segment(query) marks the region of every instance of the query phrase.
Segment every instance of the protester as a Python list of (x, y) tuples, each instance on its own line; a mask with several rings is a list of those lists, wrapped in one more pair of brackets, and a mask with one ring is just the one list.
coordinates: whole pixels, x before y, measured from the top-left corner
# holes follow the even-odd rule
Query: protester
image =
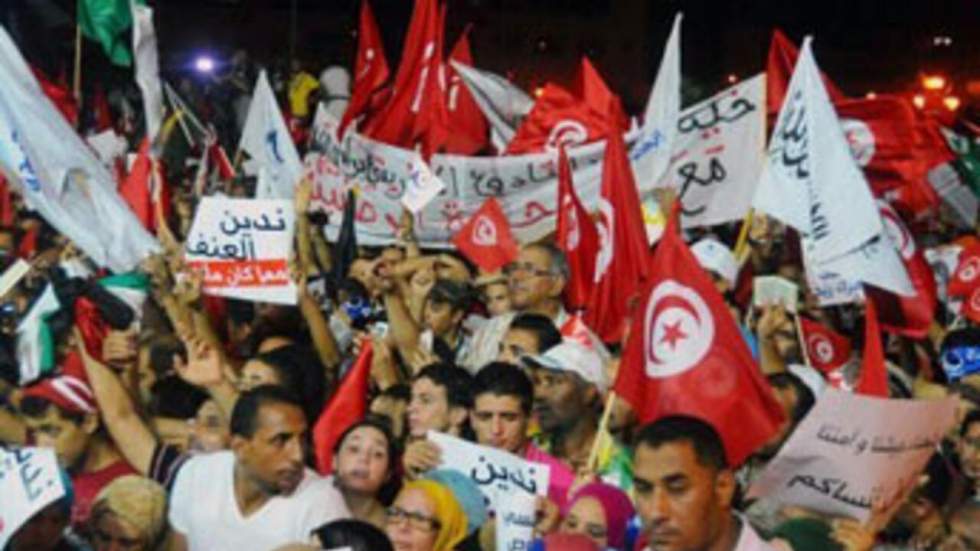
[(432, 430), (462, 437), (468, 429), (469, 410), (472, 406), (471, 389), (472, 377), (464, 370), (456, 366), (445, 364), (432, 364), (419, 372), (412, 385), (411, 400), (407, 409), (409, 442), (405, 450), (403, 461), (406, 473), (411, 476), (416, 476), (438, 464), (439, 458), (439, 449), (426, 439), (426, 432)]
[(626, 536), (629, 522), (635, 514), (630, 498), (621, 490), (615, 486), (601, 483), (591, 483), (577, 489), (562, 513), (563, 518), (559, 530), (568, 533), (584, 534), (594, 541), (600, 549), (609, 549), (623, 551), (629, 549)]
[(343, 495), (347, 507), (354, 519), (371, 524), (381, 529), (385, 526), (385, 506), (382, 493), (386, 486), (392, 486), (395, 481), (395, 469), (397, 458), (396, 445), (394, 438), (385, 424), (370, 420), (364, 420), (350, 426), (339, 439), (334, 451), (334, 476), (339, 489)]
[(464, 511), (450, 489), (438, 482), (430, 480), (417, 480), (407, 482), (388, 511), (387, 533), (396, 551), (450, 551), (466, 537), (468, 520)]
[(96, 551), (107, 551), (120, 548), (131, 549), (135, 551), (152, 551), (162, 548), (167, 526), (167, 495), (163, 488), (154, 481), (133, 475), (128, 475), (116, 479), (102, 490), (94, 502), (90, 521), (93, 545)]
[(382, 529), (378, 528), (373, 524), (357, 520), (338, 520), (326, 524), (314, 530), (312, 540), (317, 549), (328, 549), (348, 548), (352, 551), (393, 551), (392, 544)]

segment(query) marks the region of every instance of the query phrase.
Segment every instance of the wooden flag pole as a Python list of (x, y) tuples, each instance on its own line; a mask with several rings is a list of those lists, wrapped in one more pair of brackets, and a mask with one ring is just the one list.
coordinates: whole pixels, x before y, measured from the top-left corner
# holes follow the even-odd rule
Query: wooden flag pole
[(80, 107), (82, 102), (81, 93), (81, 73), (82, 51), (82, 34), (80, 24), (76, 23), (75, 49), (73, 83), (73, 92), (75, 100)]
[(754, 219), (754, 209), (750, 209), (743, 220), (742, 226), (739, 233), (734, 250), (734, 255), (737, 261), (740, 265), (744, 262), (744, 257), (748, 249), (748, 238), (750, 229)]
[(598, 457), (603, 433), (607, 431), (608, 424), (611, 413), (615, 404), (616, 396), (614, 392), (610, 390), (591, 448), (586, 466), (586, 470), (591, 473), (595, 472), (597, 465)]
[(808, 367), (812, 367), (808, 352), (807, 343), (803, 331), (799, 313), (795, 313), (794, 316), (795, 325), (799, 343), (801, 348), (801, 355), (804, 361), (804, 364)]

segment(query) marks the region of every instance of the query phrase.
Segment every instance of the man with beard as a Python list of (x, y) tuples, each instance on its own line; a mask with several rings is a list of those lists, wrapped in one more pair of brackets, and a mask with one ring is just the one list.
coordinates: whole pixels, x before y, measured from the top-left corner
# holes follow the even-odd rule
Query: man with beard
[(242, 394), (236, 403), (231, 418), (231, 450), (193, 457), (184, 464), (177, 476), (171, 496), (169, 520), (175, 534), (175, 549), (223, 550), (270, 549), (292, 542), (305, 541), (312, 530), (323, 524), (350, 516), (342, 497), (329, 480), (321, 478), (303, 466), (307, 425), (300, 402), (280, 387), (261, 386)]

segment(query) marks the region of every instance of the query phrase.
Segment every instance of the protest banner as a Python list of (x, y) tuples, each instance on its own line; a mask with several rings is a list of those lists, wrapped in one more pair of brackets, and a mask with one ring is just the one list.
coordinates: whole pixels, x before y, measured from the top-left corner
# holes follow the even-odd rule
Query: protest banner
[(0, 448), (0, 549), (4, 549), (9, 541), (21, 526), (44, 507), (65, 495), (65, 487), (60, 475), (54, 450), (47, 448), (21, 448), (8, 451)]
[(536, 501), (534, 496), (527, 494), (515, 494), (502, 495), (499, 505), (500, 507), (496, 517), (496, 549), (500, 551), (528, 551), (532, 548), (533, 532), (536, 519)]
[[(684, 228), (742, 219), (745, 214), (762, 162), (761, 76), (743, 82), (682, 112), (678, 125), (678, 142), (670, 172), (686, 191), (682, 199)], [(555, 230), (557, 209), (558, 155), (554, 152), (498, 157), (473, 157), (454, 155), (433, 155), (430, 161), (431, 172), (445, 187), (415, 215), (415, 233), (422, 247), (449, 247), (452, 237), (490, 196), (498, 200), (519, 243), (535, 241)], [(358, 244), (373, 246), (393, 243), (404, 202), (419, 174), (425, 174), (418, 152), (377, 142), (349, 130), (341, 141), (336, 138), (338, 122), (323, 109), (317, 110), (313, 126), (310, 151), (305, 158), (305, 173), (315, 184), (311, 205), (331, 215), (326, 230), (328, 239), (337, 239), (347, 191), (356, 185), (360, 190), (356, 216)], [(576, 192), (586, 209), (593, 213), (598, 206), (605, 141), (567, 148)], [(635, 131), (624, 136), (634, 170), (652, 151), (637, 144), (639, 133)], [(640, 199), (653, 200), (649, 192)], [(705, 170), (713, 171), (711, 177), (704, 177)]]
[(886, 518), (903, 502), (908, 490), (918, 483), (920, 472), (955, 420), (956, 399), (928, 400), (890, 400), (859, 395), (828, 388), (748, 492), (748, 498), (765, 496), (785, 505), (799, 506), (829, 515), (843, 515), (865, 523), (873, 516)]
[(477, 485), (487, 499), (491, 509), (497, 511), (498, 515), (506, 513), (500, 506), (508, 496), (518, 494), (547, 496), (551, 468), (547, 465), (531, 462), (505, 451), (476, 444), (442, 433), (429, 431), (427, 438), (441, 449), (443, 461), (439, 468), (455, 469), (470, 477)]
[(246, 300), (295, 305), (297, 300), (297, 289), (290, 275), (288, 264), (295, 227), (295, 214), (290, 201), (273, 199), (242, 199), (222, 197), (206, 197), (201, 200), (185, 246), (187, 264), (191, 269), (203, 271), (203, 291), (208, 294)]

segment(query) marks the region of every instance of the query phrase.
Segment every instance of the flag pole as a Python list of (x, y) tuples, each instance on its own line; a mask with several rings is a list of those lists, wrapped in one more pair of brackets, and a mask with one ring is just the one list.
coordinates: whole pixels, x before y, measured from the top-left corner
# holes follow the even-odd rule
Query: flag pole
[(82, 50), (82, 34), (80, 24), (76, 23), (74, 64), (73, 83), (73, 92), (76, 102), (81, 106), (81, 72)]
[(734, 255), (738, 263), (741, 264), (747, 249), (749, 232), (754, 219), (754, 209), (750, 208), (743, 220), (742, 226), (737, 239), (734, 251)]
[(610, 389), (606, 402), (605, 407), (598, 426), (590, 451), (586, 466), (586, 470), (591, 473), (594, 473), (597, 466), (596, 464), (598, 460), (599, 450), (601, 443), (602, 434), (606, 432), (609, 420), (616, 401), (616, 394)]
[(794, 319), (797, 336), (801, 349), (801, 355), (804, 361), (805, 366), (809, 368), (812, 367), (808, 352), (806, 340), (802, 328), (802, 324), (800, 320), (800, 315), (798, 312), (794, 314)]

